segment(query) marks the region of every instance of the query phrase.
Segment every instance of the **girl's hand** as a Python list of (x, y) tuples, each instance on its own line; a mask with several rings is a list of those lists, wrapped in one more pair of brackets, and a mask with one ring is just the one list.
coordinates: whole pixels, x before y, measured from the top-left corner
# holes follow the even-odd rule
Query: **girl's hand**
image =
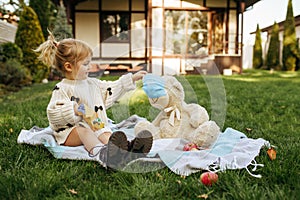
[(142, 70), (140, 71), (139, 71), (134, 74), (133, 74), (132, 78), (133, 82), (140, 80), (144, 77), (145, 74), (146, 76), (147, 72)]
[(80, 115), (79, 110), (78, 112), (79, 105), (76, 103), (74, 103), (74, 109), (75, 115)]

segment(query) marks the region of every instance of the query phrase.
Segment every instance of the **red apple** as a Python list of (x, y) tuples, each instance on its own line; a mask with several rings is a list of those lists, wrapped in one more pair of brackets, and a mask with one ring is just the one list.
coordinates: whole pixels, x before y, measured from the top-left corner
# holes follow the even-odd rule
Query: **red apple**
[(207, 186), (211, 186), (212, 184), (216, 183), (218, 179), (218, 175), (216, 173), (210, 172), (205, 172), (201, 174), (200, 179), (203, 184)]
[(183, 151), (189, 151), (198, 149), (198, 147), (195, 143), (191, 142), (190, 142), (186, 144), (185, 144), (183, 148)]
[(189, 151), (198, 151), (200, 149), (196, 148), (193, 148)]

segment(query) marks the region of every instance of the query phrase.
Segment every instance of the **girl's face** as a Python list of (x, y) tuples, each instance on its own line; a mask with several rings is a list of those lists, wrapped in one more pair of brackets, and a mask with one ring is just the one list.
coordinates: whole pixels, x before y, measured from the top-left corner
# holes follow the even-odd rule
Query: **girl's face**
[(88, 57), (82, 61), (79, 61), (75, 67), (74, 65), (72, 72), (73, 70), (73, 78), (76, 80), (83, 80), (87, 78), (88, 77), (88, 73), (90, 68), (90, 64), (91, 58), (90, 56)]

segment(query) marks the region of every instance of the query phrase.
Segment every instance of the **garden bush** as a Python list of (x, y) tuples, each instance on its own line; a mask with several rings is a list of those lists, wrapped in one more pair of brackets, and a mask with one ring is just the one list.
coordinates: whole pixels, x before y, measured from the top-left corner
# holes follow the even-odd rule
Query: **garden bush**
[(280, 62), (279, 60), (280, 56), (279, 51), (280, 47), (279, 34), (279, 27), (278, 23), (274, 22), (273, 28), (272, 30), (270, 42), (267, 54), (266, 62), (267, 68), (268, 70), (272, 68), (277, 70), (280, 69)]
[(283, 43), (282, 58), (282, 62), (283, 64), (282, 69), (286, 71), (295, 71), (296, 69), (296, 65), (298, 53), (297, 43), (295, 25), (295, 21), (293, 11), (292, 0), (289, 0), (288, 4), (287, 11), (286, 19), (284, 23)]
[(263, 65), (262, 49), (262, 45), (261, 32), (259, 28), (259, 25), (257, 24), (256, 32), (255, 43), (253, 49), (253, 68), (256, 69), (260, 69)]
[(22, 60), (23, 54), (21, 48), (19, 47), (14, 43), (11, 42), (8, 42), (0, 44), (0, 60), (1, 62), (5, 62), (10, 59), (15, 59), (21, 62)]
[(10, 88), (13, 87), (17, 87), (19, 88), (25, 85), (27, 85), (31, 83), (31, 79), (30, 72), (24, 67), (21, 64), (18, 60), (14, 59), (9, 59), (5, 62), (0, 62), (0, 84), (3, 84), (9, 86)]

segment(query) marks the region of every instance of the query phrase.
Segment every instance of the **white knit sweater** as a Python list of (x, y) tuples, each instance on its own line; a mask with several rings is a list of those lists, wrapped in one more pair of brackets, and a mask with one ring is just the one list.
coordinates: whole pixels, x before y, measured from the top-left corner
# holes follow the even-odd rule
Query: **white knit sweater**
[(105, 132), (111, 132), (111, 129), (109, 127), (106, 109), (110, 107), (123, 95), (128, 91), (135, 89), (135, 85), (133, 82), (131, 73), (119, 77), (121, 78), (115, 81), (105, 81), (94, 78), (88, 78), (84, 80), (72, 80), (64, 79), (56, 85), (52, 93), (52, 96), (47, 108), (47, 114), (50, 126), (55, 132), (64, 131), (73, 127), (77, 124), (82, 121), (82, 117), (75, 115), (74, 108), (75, 101), (71, 101), (72, 96), (78, 99), (78, 104), (84, 103), (94, 110), (95, 106), (99, 107), (97, 113), (101, 121), (105, 123), (105, 127), (99, 131), (102, 133)]

